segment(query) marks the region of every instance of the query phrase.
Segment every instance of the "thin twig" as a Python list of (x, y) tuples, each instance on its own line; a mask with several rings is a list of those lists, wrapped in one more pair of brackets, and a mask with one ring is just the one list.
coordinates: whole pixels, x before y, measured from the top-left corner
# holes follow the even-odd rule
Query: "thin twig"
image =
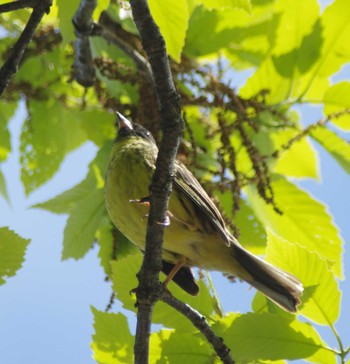
[(35, 7), (21, 35), (18, 39), (15, 45), (12, 50), (10, 55), (0, 70), (0, 96), (4, 92), (12, 76), (17, 70), (22, 57), (25, 50), (32, 38), (44, 14), (49, 12), (52, 2), (51, 0), (41, 0)]
[(171, 293), (165, 290), (162, 295), (160, 299), (175, 309), (182, 314), (191, 321), (196, 328), (205, 336), (208, 341), (212, 346), (218, 356), (224, 364), (234, 364), (234, 360), (232, 358), (230, 353), (230, 349), (226, 346), (222, 338), (218, 337), (211, 328), (204, 316), (200, 314), (195, 310), (188, 305), (179, 300), (171, 295)]
[(100, 36), (104, 38), (108, 42), (113, 44), (122, 50), (126, 55), (130, 57), (135, 64), (139, 71), (153, 84), (153, 79), (150, 65), (148, 61), (139, 53), (132, 47), (114, 33), (107, 29), (101, 24), (94, 24), (93, 29), (91, 35), (94, 36)]

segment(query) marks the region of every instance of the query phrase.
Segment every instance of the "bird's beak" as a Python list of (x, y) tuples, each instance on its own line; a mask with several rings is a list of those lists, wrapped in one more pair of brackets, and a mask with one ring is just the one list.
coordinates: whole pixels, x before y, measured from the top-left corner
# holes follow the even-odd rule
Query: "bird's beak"
[(118, 126), (119, 130), (125, 128), (131, 130), (133, 130), (133, 126), (131, 122), (120, 113), (118, 112), (116, 112), (118, 121)]

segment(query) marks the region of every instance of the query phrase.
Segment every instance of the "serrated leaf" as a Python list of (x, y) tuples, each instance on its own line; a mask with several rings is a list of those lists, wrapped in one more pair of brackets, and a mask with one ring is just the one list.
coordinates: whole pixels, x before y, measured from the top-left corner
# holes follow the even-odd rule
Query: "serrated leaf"
[(350, 146), (349, 142), (345, 140), (340, 137), (334, 132), (330, 130), (327, 127), (323, 126), (315, 128), (311, 132), (311, 136), (318, 142), (328, 151), (344, 170), (346, 172), (350, 175)]
[(187, 0), (149, 0), (148, 3), (153, 17), (160, 29), (160, 31), (164, 38), (168, 54), (178, 63), (181, 61), (181, 55), (183, 47), (184, 47), (189, 18)]
[(28, 245), (30, 241), (29, 239), (24, 239), (11, 230), (7, 227), (1, 227), (0, 230), (0, 285), (4, 284), (8, 278), (14, 276), (21, 267), (24, 260), (24, 256)]
[(222, 10), (227, 8), (240, 9), (247, 11), (249, 13), (251, 12), (251, 8), (252, 8), (250, 0), (201, 0), (200, 2), (207, 8), (211, 10), (212, 9), (218, 9)]
[(91, 345), (93, 356), (97, 363), (103, 364), (110, 363), (133, 363), (133, 355), (134, 337), (131, 335), (126, 317), (121, 313), (114, 313), (102, 312), (91, 306), (91, 308), (94, 318), (94, 327), (95, 331)]
[(73, 210), (77, 203), (82, 200), (86, 198), (89, 194), (96, 186), (96, 182), (92, 175), (93, 174), (89, 174), (86, 179), (71, 189), (66, 191), (59, 195), (49, 200), (42, 203), (36, 204), (31, 207), (36, 208), (40, 208), (58, 214), (64, 214), (69, 213)]
[(340, 279), (343, 275), (342, 270), (342, 242), (337, 228), (333, 223), (330, 215), (322, 203), (314, 199), (306, 192), (281, 177), (274, 177), (272, 185), (277, 206), (282, 210), (283, 215), (277, 214), (270, 205), (267, 205), (258, 194), (255, 188), (251, 187), (247, 188), (248, 199), (253, 209), (263, 225), (269, 228), (278, 235), (291, 242), (296, 242), (313, 252), (317, 252), (320, 256), (329, 261), (329, 266)]
[(278, 315), (267, 313), (258, 314), (250, 313), (238, 316), (236, 315), (225, 317), (212, 326), (217, 335), (224, 338), (225, 344), (234, 349), (234, 357), (237, 362), (254, 362), (258, 360), (279, 360), (284, 359), (293, 360), (307, 358), (319, 351), (327, 354), (327, 350), (323, 349), (324, 344), (317, 333), (310, 324), (301, 322)]
[(92, 191), (85, 199), (80, 201), (76, 204), (69, 217), (64, 232), (64, 239), (62, 257), (63, 260), (70, 258), (79, 259), (83, 257), (92, 246), (96, 236), (96, 233), (100, 225), (102, 220), (107, 214), (105, 207), (104, 193), (103, 189), (97, 189), (99, 190)]
[(324, 113), (327, 115), (348, 110), (348, 112), (341, 116), (333, 118), (332, 122), (339, 127), (345, 130), (350, 130), (350, 82), (342, 81), (330, 87), (326, 92), (323, 99), (324, 105)]
[(268, 229), (268, 235), (267, 260), (273, 264), (295, 275), (304, 284), (304, 293), (302, 297), (302, 304), (299, 308), (299, 312), (309, 319), (321, 325), (330, 325), (335, 323), (340, 314), (341, 294), (334, 275), (327, 267), (327, 262), (316, 253), (308, 250), (296, 244), (291, 244), (277, 236)]
[(25, 122), (22, 130), (20, 147), (21, 155), (20, 159), (21, 163), (21, 179), (24, 184), (26, 193), (28, 194), (50, 179), (57, 171), (66, 154), (70, 151), (77, 147), (85, 140), (85, 136), (80, 130), (77, 122), (75, 113), (65, 110), (62, 105), (54, 99), (45, 102), (31, 101), (28, 107), (28, 111), (31, 118)]

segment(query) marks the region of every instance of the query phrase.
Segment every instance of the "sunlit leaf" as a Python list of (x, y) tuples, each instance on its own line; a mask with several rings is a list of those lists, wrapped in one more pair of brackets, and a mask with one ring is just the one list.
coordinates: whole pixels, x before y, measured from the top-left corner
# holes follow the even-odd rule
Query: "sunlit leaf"
[(291, 317), (285, 317), (278, 315), (267, 313), (258, 314), (250, 313), (243, 315), (232, 314), (219, 320), (213, 327), (216, 334), (224, 338), (225, 344), (234, 349), (234, 357), (237, 362), (253, 362), (263, 360), (278, 360), (283, 359), (294, 360), (309, 357), (320, 351), (327, 354), (327, 350), (321, 347), (327, 347), (322, 341), (317, 333), (310, 324), (300, 322)]
[(349, 142), (345, 140), (338, 136), (335, 132), (328, 129), (328, 128), (324, 126), (322, 127), (317, 127), (311, 131), (311, 136), (325, 148), (348, 174), (350, 174), (350, 146)]
[(275, 13), (278, 18), (279, 25), (276, 31), (275, 45), (272, 52), (276, 55), (288, 53), (294, 49), (299, 48), (305, 36), (311, 33), (315, 22), (319, 14), (319, 5), (317, 0), (277, 0), (275, 6)]
[(151, 357), (154, 361), (158, 355), (157, 351), (161, 352), (161, 358), (166, 358), (168, 363), (196, 364), (211, 363), (213, 359), (213, 350), (204, 337), (198, 334), (197, 335), (168, 330), (162, 330), (158, 333), (153, 333), (151, 337), (151, 342), (156, 344), (156, 352), (151, 352)]
[(201, 2), (206, 8), (211, 9), (217, 9), (236, 8), (241, 9), (246, 11), (249, 12), (251, 11), (251, 4), (250, 0), (201, 0)]
[(180, 62), (181, 53), (184, 46), (187, 28), (188, 26), (188, 6), (186, 0), (149, 0), (148, 3), (153, 17), (160, 29), (165, 41), (168, 54), (177, 62)]
[(348, 110), (344, 115), (337, 117), (332, 118), (333, 123), (345, 130), (350, 130), (350, 82), (344, 81), (336, 84), (329, 88), (325, 94), (323, 99), (324, 103), (324, 114), (329, 115), (347, 110)]
[(18, 270), (21, 268), (24, 261), (24, 256), (28, 245), (30, 241), (29, 239), (24, 239), (18, 235), (13, 231), (6, 227), (1, 227), (0, 230), (0, 285), (4, 284), (8, 278), (15, 276)]
[(333, 272), (331, 272), (327, 266), (327, 262), (319, 256), (316, 252), (312, 252), (304, 248), (297, 244), (291, 244), (269, 231), (268, 232), (268, 244), (266, 257), (268, 261), (293, 274), (304, 284), (304, 292), (301, 298), (302, 304), (299, 308), (300, 313), (309, 319), (321, 325), (327, 325), (334, 324), (338, 318), (340, 313), (341, 294)]
[(316, 151), (307, 138), (302, 138), (286, 150), (281, 150), (280, 147), (285, 144), (299, 133), (301, 131), (289, 130), (281, 132), (271, 133), (271, 137), (275, 144), (276, 150), (280, 150), (279, 155), (279, 156), (274, 167), (274, 172), (282, 174), (287, 176), (299, 178), (313, 178), (318, 179), (319, 175), (318, 156)]
[(273, 180), (272, 185), (277, 206), (282, 210), (282, 216), (275, 212), (271, 206), (266, 204), (258, 194), (255, 188), (251, 187), (247, 189), (249, 201), (254, 211), (264, 226), (269, 228), (278, 235), (291, 242), (296, 242), (313, 252), (317, 252), (318, 254), (329, 262), (329, 266), (336, 275), (341, 278), (343, 276), (342, 267), (342, 242), (338, 230), (334, 224), (324, 204), (314, 199), (307, 193), (281, 177), (280, 177)]
[(94, 326), (95, 332), (92, 337), (93, 341), (91, 345), (94, 360), (99, 364), (114, 363), (129, 363), (133, 362), (133, 352), (134, 338), (131, 334), (128, 325), (127, 318), (121, 313), (109, 313), (100, 311), (93, 307), (91, 307), (94, 318)]

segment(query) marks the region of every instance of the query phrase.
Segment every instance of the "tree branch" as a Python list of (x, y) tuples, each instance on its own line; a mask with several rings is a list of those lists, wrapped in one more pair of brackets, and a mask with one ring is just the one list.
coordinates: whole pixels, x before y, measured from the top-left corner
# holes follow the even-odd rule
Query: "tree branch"
[(140, 34), (143, 47), (149, 59), (152, 71), (159, 103), (163, 136), (156, 164), (156, 168), (150, 188), (150, 210), (147, 229), (145, 255), (139, 275), (139, 286), (137, 290), (138, 308), (138, 319), (134, 352), (135, 352), (135, 363), (148, 363), (149, 343), (149, 338), (151, 323), (151, 318), (154, 305), (161, 295), (162, 289), (159, 282), (159, 274), (162, 264), (161, 260), (164, 225), (161, 223), (165, 221), (174, 172), (174, 162), (182, 133), (183, 123), (181, 116), (180, 99), (175, 89), (168, 61), (164, 40), (152, 17), (146, 0), (130, 0), (134, 21)]
[(17, 10), (25, 8), (35, 8), (40, 0), (16, 0), (18, 1), (13, 1), (8, 3), (2, 4), (0, 4), (0, 14), (3, 13)]
[(73, 66), (74, 72), (74, 77), (78, 83), (84, 87), (88, 87), (92, 86), (95, 80), (95, 69), (93, 63), (89, 37), (93, 28), (93, 23), (92, 16), (97, 4), (97, 0), (82, 0), (79, 7), (74, 16), (73, 22), (77, 39), (74, 45), (75, 51), (75, 58)]
[(224, 364), (233, 364), (235, 363), (230, 354), (230, 349), (224, 344), (223, 339), (217, 336), (213, 331), (206, 320), (204, 316), (201, 315), (195, 310), (188, 305), (183, 302), (172, 296), (170, 292), (164, 290), (164, 291), (160, 298), (163, 302), (169, 305), (189, 319), (198, 330), (205, 336), (208, 341), (212, 346), (218, 356)]
[(94, 36), (100, 36), (104, 38), (108, 42), (112, 43), (123, 51), (124, 51), (126, 55), (130, 57), (135, 64), (138, 69), (147, 79), (153, 85), (153, 80), (151, 68), (149, 62), (138, 52), (132, 47), (128, 44), (122, 39), (108, 29), (102, 24), (94, 24), (93, 29), (91, 35)]
[(17, 72), (18, 66), (22, 58), (23, 54), (25, 50), (32, 38), (44, 14), (49, 12), (52, 2), (51, 0), (42, 0), (37, 3), (21, 35), (18, 39), (15, 45), (12, 50), (10, 55), (0, 70), (0, 95), (4, 92), (13, 74)]

